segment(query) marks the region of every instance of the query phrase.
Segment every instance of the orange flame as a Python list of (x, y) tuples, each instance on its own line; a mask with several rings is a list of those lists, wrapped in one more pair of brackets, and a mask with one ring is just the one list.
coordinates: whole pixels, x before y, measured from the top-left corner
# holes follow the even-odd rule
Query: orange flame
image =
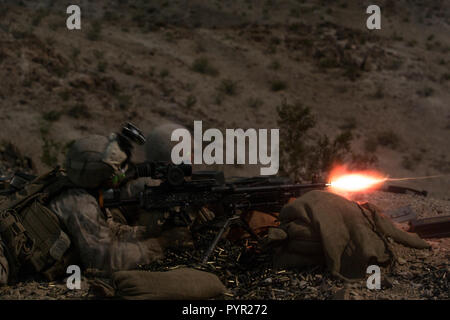
[(364, 172), (348, 172), (345, 167), (338, 167), (331, 172), (330, 177), (330, 186), (333, 191), (340, 192), (357, 192), (369, 190), (386, 181), (388, 177), (384, 177), (380, 174), (375, 172), (362, 171)]

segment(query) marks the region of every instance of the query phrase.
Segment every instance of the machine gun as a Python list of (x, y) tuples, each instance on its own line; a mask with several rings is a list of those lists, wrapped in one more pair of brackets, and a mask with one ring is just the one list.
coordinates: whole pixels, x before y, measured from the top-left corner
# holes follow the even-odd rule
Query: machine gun
[(163, 180), (159, 186), (147, 186), (137, 197), (125, 199), (120, 197), (120, 190), (112, 189), (102, 192), (99, 198), (100, 205), (106, 208), (130, 205), (137, 205), (147, 210), (166, 210), (170, 212), (172, 208), (180, 208), (175, 214), (181, 215), (189, 207), (197, 208), (213, 206), (224, 209), (226, 220), (204, 257), (203, 262), (206, 263), (222, 235), (229, 225), (238, 221), (255, 237), (242, 217), (242, 212), (254, 210), (260, 210), (266, 212), (279, 212), (284, 205), (292, 198), (296, 198), (310, 190), (327, 188), (329, 185), (325, 183), (305, 184), (292, 184), (287, 178), (272, 177), (239, 178), (226, 182), (222, 171), (202, 171), (192, 172), (192, 167), (187, 164), (174, 165), (161, 162), (148, 162), (134, 165), (129, 174), (131, 178), (147, 177)]

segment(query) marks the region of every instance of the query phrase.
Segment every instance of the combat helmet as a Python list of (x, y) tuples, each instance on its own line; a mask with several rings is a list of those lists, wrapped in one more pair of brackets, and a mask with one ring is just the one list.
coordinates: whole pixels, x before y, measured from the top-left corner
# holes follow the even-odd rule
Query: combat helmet
[(143, 144), (145, 140), (140, 131), (131, 124), (127, 123), (122, 129), (122, 133), (113, 133), (108, 136), (94, 135), (83, 138), (73, 143), (67, 154), (65, 167), (67, 172), (67, 175), (71, 182), (80, 187), (90, 189), (99, 187), (107, 182), (116, 183), (118, 179), (125, 176), (125, 172), (131, 157), (131, 152), (132, 148), (131, 141)]

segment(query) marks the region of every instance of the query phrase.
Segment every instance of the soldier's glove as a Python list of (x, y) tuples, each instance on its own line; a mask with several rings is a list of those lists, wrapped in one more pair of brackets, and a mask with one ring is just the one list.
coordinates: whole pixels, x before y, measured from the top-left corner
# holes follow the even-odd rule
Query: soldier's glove
[(215, 214), (210, 210), (206, 207), (202, 207), (199, 211), (197, 216), (197, 220), (201, 223), (205, 223), (211, 221), (215, 218)]
[(209, 209), (207, 207), (203, 207), (197, 210), (193, 209), (194, 210), (190, 210), (189, 215), (192, 221), (194, 221), (194, 224), (203, 224), (213, 220), (215, 218), (215, 214)]

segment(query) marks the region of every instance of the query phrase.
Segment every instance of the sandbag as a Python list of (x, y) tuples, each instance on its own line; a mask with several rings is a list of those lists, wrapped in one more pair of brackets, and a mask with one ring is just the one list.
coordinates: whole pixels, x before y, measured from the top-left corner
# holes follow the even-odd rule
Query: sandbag
[(133, 271), (121, 271), (113, 273), (113, 281), (116, 291), (116, 295), (125, 299), (136, 300), (189, 300), (208, 299), (216, 297), (222, 294), (226, 291), (225, 287), (216, 275), (207, 272), (186, 268), (181, 268), (165, 272)]
[(281, 230), (286, 233), (270, 231), (268, 236), (280, 244), (275, 248), (274, 261), (274, 266), (278, 268), (295, 267), (320, 264), (321, 262), (327, 266), (331, 273), (345, 279), (358, 279), (366, 276), (366, 269), (369, 264), (387, 264), (393, 262), (396, 258), (390, 244), (390, 239), (409, 247), (418, 248), (430, 248), (429, 244), (416, 235), (399, 229), (375, 207), (369, 204), (360, 205), (338, 195), (324, 191), (315, 190), (307, 193), (293, 202), (286, 205), (281, 211), (279, 216)]

